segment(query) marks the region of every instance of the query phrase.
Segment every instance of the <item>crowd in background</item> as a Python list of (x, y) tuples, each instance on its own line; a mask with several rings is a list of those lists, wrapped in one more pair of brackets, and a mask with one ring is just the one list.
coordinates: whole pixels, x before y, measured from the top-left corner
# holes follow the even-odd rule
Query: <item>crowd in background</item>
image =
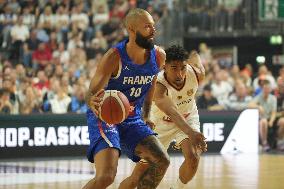
[[(179, 17), (174, 17), (180, 6), (177, 1), (165, 0), (154, 0), (150, 1), (144, 0), (91, 0), (87, 1), (79, 0), (41, 0), (35, 1), (31, 0), (23, 1), (12, 0), (0, 2), (0, 114), (63, 113), (85, 113), (87, 109), (84, 97), (90, 81), (103, 54), (108, 48), (127, 37), (123, 24), (123, 18), (130, 8), (137, 7), (145, 9), (155, 18), (157, 34), (156, 44), (165, 46), (168, 39), (177, 35), (178, 31), (173, 32), (168, 28), (181, 28), (174, 25), (179, 23)], [(260, 109), (263, 133), (261, 137), (267, 132), (267, 128), (274, 124), (284, 127), (284, 119), (282, 118), (284, 110), (284, 68), (279, 70), (279, 74), (273, 76), (263, 63), (256, 73), (248, 63), (241, 71), (237, 63), (225, 68), (211, 55), (211, 49), (204, 44), (200, 44), (199, 52), (203, 63), (206, 69), (206, 81), (201, 85), (197, 102), (199, 109), (218, 110), (241, 110), (252, 106)], [(245, 21), (243, 25), (234, 24), (234, 17), (241, 13), (239, 7), (243, 5), (243, 1), (232, 1), (236, 4), (223, 4), (227, 1), (200, 1), (188, 0), (186, 6), (187, 12), (183, 16), (189, 21), (184, 23), (185, 29), (208, 29), (212, 27), (218, 30), (229, 30), (246, 27)], [(269, 103), (261, 98), (263, 94), (269, 95)], [(216, 3), (203, 6), (205, 2)], [(262, 137), (263, 144), (267, 139)], [(223, 20), (217, 19), (221, 16)], [(271, 121), (272, 116), (276, 118)]]
[(244, 29), (249, 30), (257, 24), (254, 21), (257, 16), (257, 1), (251, 0), (197, 0), (186, 0), (186, 10), (184, 16), (184, 30), (191, 32), (206, 31), (215, 32), (230, 32)]

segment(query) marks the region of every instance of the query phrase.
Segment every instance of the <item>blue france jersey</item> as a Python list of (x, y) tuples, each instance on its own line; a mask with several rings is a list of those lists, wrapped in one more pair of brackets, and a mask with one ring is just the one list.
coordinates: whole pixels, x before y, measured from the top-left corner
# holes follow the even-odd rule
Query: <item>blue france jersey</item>
[(155, 76), (159, 71), (158, 63), (156, 57), (156, 51), (154, 47), (150, 52), (150, 55), (146, 62), (142, 65), (135, 64), (128, 55), (126, 51), (126, 46), (128, 39), (117, 44), (114, 48), (116, 49), (120, 56), (119, 66), (119, 70), (117, 76), (111, 78), (105, 90), (117, 90), (122, 92), (128, 99), (131, 105), (131, 110), (129, 118), (139, 116), (141, 116), (143, 103), (146, 96), (152, 84), (152, 80), (153, 80)]

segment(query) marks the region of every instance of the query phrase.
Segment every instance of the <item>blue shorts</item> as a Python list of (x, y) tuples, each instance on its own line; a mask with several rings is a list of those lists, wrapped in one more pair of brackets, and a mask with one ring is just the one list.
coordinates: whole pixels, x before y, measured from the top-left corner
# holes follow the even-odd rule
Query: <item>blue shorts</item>
[(127, 118), (124, 122), (113, 126), (107, 126), (107, 124), (96, 117), (91, 110), (87, 110), (87, 121), (89, 134), (90, 144), (87, 154), (88, 160), (93, 163), (94, 161), (94, 155), (101, 150), (108, 148), (114, 148), (118, 149), (120, 153), (126, 154), (132, 161), (136, 162), (140, 161), (140, 157), (135, 155), (135, 148), (142, 140), (148, 136), (152, 135), (156, 135), (150, 128), (147, 124), (146, 125), (140, 116), (132, 117)]

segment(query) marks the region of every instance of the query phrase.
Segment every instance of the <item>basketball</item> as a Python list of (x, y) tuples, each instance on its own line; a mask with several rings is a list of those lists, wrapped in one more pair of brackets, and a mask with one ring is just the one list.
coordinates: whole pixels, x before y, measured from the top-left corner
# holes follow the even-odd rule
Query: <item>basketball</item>
[(115, 90), (106, 90), (103, 95), (102, 103), (99, 112), (99, 118), (103, 121), (109, 124), (116, 124), (120, 123), (126, 119), (128, 117), (129, 113), (130, 105), (128, 99), (122, 92)]

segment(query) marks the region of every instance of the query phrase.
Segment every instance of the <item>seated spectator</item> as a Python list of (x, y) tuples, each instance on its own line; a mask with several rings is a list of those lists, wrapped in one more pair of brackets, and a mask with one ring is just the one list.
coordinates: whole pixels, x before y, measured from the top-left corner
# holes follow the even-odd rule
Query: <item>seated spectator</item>
[(227, 80), (224, 80), (225, 77), (223, 77), (227, 74), (225, 70), (220, 70), (215, 76), (215, 80), (213, 82), (211, 86), (212, 88), (212, 93), (215, 98), (217, 98), (219, 104), (223, 106), (228, 97), (232, 90), (232, 86), (231, 85)]
[(99, 6), (98, 7), (97, 11), (94, 11), (93, 20), (93, 21), (95, 28), (95, 32), (100, 31), (101, 28), (103, 24), (107, 23), (109, 20), (109, 12), (105, 5), (101, 5)]
[(18, 60), (20, 57), (20, 55), (23, 43), (26, 42), (30, 35), (30, 34), (29, 30), (27, 26), (23, 24), (23, 16), (19, 16), (17, 21), (15, 25), (13, 26), (12, 26), (10, 35), (11, 35), (13, 51), (12, 53), (12, 57), (16, 60)]
[(270, 94), (271, 92), (271, 86), (269, 81), (268, 80), (264, 80), (262, 88), (262, 93), (256, 96), (249, 105), (249, 107), (259, 108), (260, 118), (259, 127), (261, 142), (264, 151), (269, 151), (271, 148), (268, 143), (267, 139), (268, 133), (268, 128), (272, 127), (276, 118), (277, 104), (277, 100), (275, 96), (275, 95)]
[(11, 114), (13, 107), (10, 101), (10, 94), (9, 90), (5, 89), (0, 89), (0, 114)]
[(224, 107), (219, 105), (217, 100), (212, 94), (211, 90), (211, 86), (209, 84), (205, 86), (203, 90), (203, 95), (198, 98), (197, 103), (197, 107), (200, 109), (215, 110), (222, 110), (223, 108)]
[(86, 89), (85, 87), (81, 85), (76, 85), (74, 89), (74, 94), (71, 98), (71, 101), (68, 106), (68, 112), (79, 113), (86, 113), (87, 111), (87, 106), (85, 100), (84, 95), (86, 91)]
[(17, 94), (16, 93), (16, 89), (15, 82), (12, 78), (11, 75), (9, 76), (4, 77), (2, 85), (3, 89), (4, 89), (8, 91), (9, 91), (10, 98), (9, 100), (12, 106), (11, 113), (12, 114), (18, 114), (19, 112), (19, 98)]
[(39, 104), (40, 104), (39, 98), (36, 97), (36, 91), (30, 86), (23, 91), (23, 96), (24, 94), (22, 101), (20, 103), (20, 113), (22, 114), (26, 114), (37, 113), (41, 112)]
[(277, 136), (277, 149), (281, 151), (284, 151), (284, 86), (283, 73), (284, 69), (282, 68), (280, 71), (280, 75), (277, 80), (277, 90), (275, 91), (275, 95), (277, 99), (277, 110), (276, 119), (275, 124), (276, 122), (276, 127), (273, 134), (275, 135), (273, 136)]
[(272, 89), (274, 90), (276, 87), (276, 82), (274, 78), (268, 70), (266, 66), (266, 65), (263, 64), (259, 67), (258, 71), (258, 75), (253, 81), (253, 86), (254, 90), (258, 89), (259, 87), (259, 80), (264, 80), (264, 79), (269, 81), (270, 84)]
[(37, 76), (38, 77), (34, 78), (34, 82), (33, 87), (39, 91), (42, 96), (49, 88), (49, 82), (47, 76), (46, 76), (44, 71), (42, 70), (41, 70), (37, 72)]
[(47, 64), (49, 64), (52, 58), (52, 55), (49, 49), (47, 48), (46, 47), (45, 43), (40, 43), (37, 49), (37, 50), (34, 51), (32, 55), (32, 60), (33, 68), (37, 70), (38, 69), (43, 70)]
[(231, 110), (243, 110), (247, 108), (249, 104), (252, 99), (252, 97), (247, 94), (247, 89), (243, 82), (237, 82), (235, 88), (235, 92), (230, 95), (226, 104), (226, 109)]
[(58, 85), (55, 89), (55, 93), (54, 97), (44, 103), (44, 111), (46, 112), (50, 112), (56, 114), (60, 114), (67, 113), (68, 107), (71, 101), (71, 99), (64, 90), (64, 89), (60, 88), (62, 87)]

